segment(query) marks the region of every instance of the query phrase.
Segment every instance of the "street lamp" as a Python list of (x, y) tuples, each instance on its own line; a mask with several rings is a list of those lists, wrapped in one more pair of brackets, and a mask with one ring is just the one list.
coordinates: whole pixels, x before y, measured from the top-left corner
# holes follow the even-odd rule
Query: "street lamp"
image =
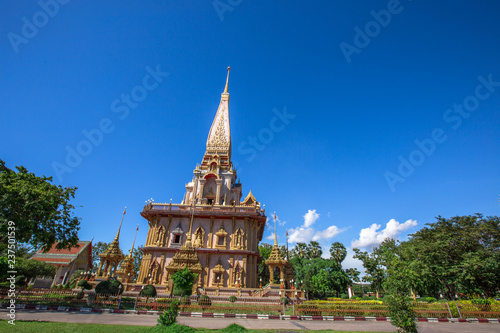
[(260, 282), (260, 287), (258, 288), (262, 289), (262, 277), (259, 278)]

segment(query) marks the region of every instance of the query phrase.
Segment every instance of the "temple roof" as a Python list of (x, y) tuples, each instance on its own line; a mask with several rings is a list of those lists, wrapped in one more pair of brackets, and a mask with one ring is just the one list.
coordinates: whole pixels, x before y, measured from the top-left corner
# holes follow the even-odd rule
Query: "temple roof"
[(73, 262), (77, 258), (82, 254), (88, 257), (89, 267), (92, 267), (92, 248), (91, 241), (79, 241), (76, 246), (69, 249), (56, 249), (57, 242), (54, 244), (49, 251), (44, 253), (41, 249), (36, 252), (30, 259), (47, 262), (49, 264), (66, 266)]

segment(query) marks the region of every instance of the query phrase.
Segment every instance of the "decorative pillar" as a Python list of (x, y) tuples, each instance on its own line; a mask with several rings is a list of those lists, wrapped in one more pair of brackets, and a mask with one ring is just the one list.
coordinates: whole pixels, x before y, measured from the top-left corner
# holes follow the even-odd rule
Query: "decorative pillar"
[(231, 284), (234, 280), (233, 274), (234, 272), (234, 257), (232, 254), (230, 257), (230, 266), (229, 275), (228, 286), (229, 288)]
[(210, 285), (210, 253), (208, 253), (206, 254), (205, 269), (206, 273), (204, 285), (207, 287)]
[(246, 287), (247, 281), (247, 256), (246, 254), (243, 258), (243, 271), (241, 275), (241, 285), (242, 287)]
[(104, 259), (101, 259), (100, 262), (99, 267), (97, 272), (97, 276), (100, 276), (101, 275), (102, 267), (104, 263)]
[(220, 195), (221, 189), (223, 182), (223, 180), (221, 179), (217, 179), (216, 182), (217, 187), (216, 191), (216, 195), (215, 204), (218, 205), (220, 204)]
[(172, 232), (170, 232), (172, 217), (172, 215), (168, 215), (168, 222), (167, 226), (166, 235), (165, 246), (168, 246), (169, 244), (170, 233)]
[(204, 188), (206, 181), (206, 179), (200, 179), (199, 182), (200, 186), (199, 193), (198, 197), (200, 201), (200, 203), (203, 198), (203, 194)]
[(210, 218), (210, 226), (209, 233), (208, 244), (208, 248), (212, 248), (213, 246), (213, 226), (214, 218), (212, 215)]
[(150, 265), (151, 260), (152, 256), (151, 253), (145, 253), (143, 257), (139, 274), (137, 281), (139, 283), (143, 283), (144, 278), (147, 276)]
[(166, 254), (162, 254), (160, 260), (159, 272), (159, 276), (158, 283), (161, 284), (162, 284), (162, 281), (164, 273), (165, 255)]

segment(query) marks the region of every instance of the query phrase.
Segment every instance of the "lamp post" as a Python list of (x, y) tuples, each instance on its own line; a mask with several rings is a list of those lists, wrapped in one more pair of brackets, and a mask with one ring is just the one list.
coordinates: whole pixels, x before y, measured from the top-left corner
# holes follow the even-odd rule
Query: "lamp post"
[(259, 280), (260, 280), (260, 284), (259, 288), (262, 289), (262, 277), (260, 277)]
[(284, 288), (283, 284), (283, 280), (281, 277), (280, 282), (280, 289), (283, 289)]

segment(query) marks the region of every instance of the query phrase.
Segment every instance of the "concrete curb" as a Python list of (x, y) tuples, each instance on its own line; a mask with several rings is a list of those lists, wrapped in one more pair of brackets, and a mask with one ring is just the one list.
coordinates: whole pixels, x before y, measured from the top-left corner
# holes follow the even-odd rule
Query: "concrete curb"
[[(306, 315), (302, 316), (284, 315), (245, 314), (212, 313), (196, 312), (179, 312), (179, 316), (184, 317), (207, 318), (230, 318), (249, 319), (272, 320), (293, 320), (316, 321), (328, 320), (329, 321), (390, 321), (390, 317), (362, 317), (346, 316), (342, 317), (330, 316), (314, 316)], [(106, 313), (148, 315), (160, 315), (164, 311), (131, 310), (119, 309), (96, 309), (84, 307), (77, 308), (58, 306), (16, 304), (16, 309), (21, 310), (49, 311), (66, 312), (95, 313)], [(500, 324), (500, 318), (417, 318), (417, 322), (433, 322), (438, 323), (442, 322), (449, 323), (483, 323)], [(6, 305), (1, 307), (6, 308)]]

